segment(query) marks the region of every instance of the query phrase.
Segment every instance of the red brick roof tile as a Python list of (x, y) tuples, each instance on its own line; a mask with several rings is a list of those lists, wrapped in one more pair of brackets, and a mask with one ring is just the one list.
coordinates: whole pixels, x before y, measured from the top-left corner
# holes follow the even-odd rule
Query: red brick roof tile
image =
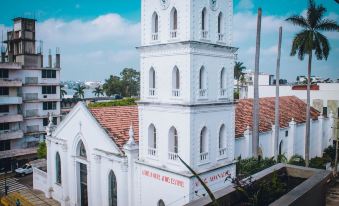
[(134, 139), (138, 144), (139, 138), (139, 133), (138, 110), (138, 106), (116, 106), (112, 107), (108, 107), (96, 108), (89, 109), (92, 114), (102, 127), (106, 130), (108, 134), (121, 150), (129, 138), (129, 129), (131, 124), (133, 125), (134, 133)]
[[(301, 123), (305, 122), (306, 118), (306, 104), (300, 99), (294, 96), (285, 96), (280, 98), (280, 128), (288, 127), (289, 122), (294, 118), (295, 123)], [(241, 99), (236, 106), (235, 115), (236, 127), (235, 136), (238, 137), (242, 136), (248, 125), (252, 129), (252, 121), (253, 99)], [(259, 131), (262, 132), (266, 132), (271, 130), (274, 123), (275, 109), (275, 97), (269, 97), (267, 98), (260, 98), (259, 102), (260, 106), (259, 112), (260, 116)], [(312, 119), (317, 119), (320, 114), (317, 110), (311, 107), (311, 113)]]

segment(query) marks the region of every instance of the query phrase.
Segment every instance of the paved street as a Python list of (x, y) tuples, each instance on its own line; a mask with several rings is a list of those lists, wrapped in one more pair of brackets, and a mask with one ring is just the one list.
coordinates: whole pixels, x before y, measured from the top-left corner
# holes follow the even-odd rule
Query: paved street
[(330, 187), (328, 192), (327, 194), (326, 201), (326, 205), (329, 206), (338, 206), (339, 204), (339, 178), (337, 178), (335, 184)]
[[(11, 192), (20, 191), (26, 189), (32, 188), (33, 183), (32, 182), (32, 174), (24, 177), (15, 177), (12, 175), (8, 175), (7, 180), (7, 184), (9, 187), (9, 193)], [(3, 192), (4, 192), (5, 184), (5, 178), (2, 176), (0, 179), (0, 191)]]

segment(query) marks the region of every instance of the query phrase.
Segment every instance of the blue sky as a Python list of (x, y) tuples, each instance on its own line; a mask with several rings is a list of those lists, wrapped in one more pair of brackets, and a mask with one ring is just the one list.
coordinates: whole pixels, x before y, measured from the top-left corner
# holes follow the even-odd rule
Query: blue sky
[[(117, 74), (125, 67), (139, 68), (139, 57), (134, 48), (139, 45), (140, 13), (140, 0), (60, 0), (56, 1), (46, 0), (13, 0), (9, 1), (3, 1), (0, 10), (0, 30), (8, 30), (12, 25), (11, 18), (19, 16), (38, 18), (38, 31), (37, 38), (44, 41), (44, 49), (46, 54), (48, 48), (60, 47), (62, 54), (62, 80), (103, 80), (111, 74)], [(263, 9), (262, 48), (260, 68), (262, 72), (275, 73), (277, 32), (280, 25), (284, 26), (284, 33), (282, 55), (282, 77), (291, 80), (295, 79), (296, 75), (306, 75), (306, 61), (301, 62), (295, 57), (289, 57), (290, 44), (294, 35), (298, 29), (282, 21), (291, 14), (301, 14), (307, 6), (307, 0), (291, 0), (287, 1), (269, 0), (234, 0), (234, 46), (239, 47), (238, 61), (243, 61), (248, 68), (252, 69), (254, 65), (254, 58), (256, 10), (260, 5)], [(325, 77), (339, 78), (339, 72), (338, 61), (334, 57), (339, 55), (339, 33), (332, 33), (328, 35), (332, 49), (328, 61), (314, 61), (314, 74)], [(322, 4), (328, 9), (327, 16), (339, 22), (339, 5), (333, 0), (316, 0), (318, 4)]]

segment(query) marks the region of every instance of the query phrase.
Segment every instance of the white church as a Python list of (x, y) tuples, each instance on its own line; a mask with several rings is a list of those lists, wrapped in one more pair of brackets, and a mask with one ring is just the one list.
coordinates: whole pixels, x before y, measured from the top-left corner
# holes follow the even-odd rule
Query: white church
[[(138, 49), (140, 53), (140, 66), (141, 80), (140, 99), (137, 106), (109, 107), (90, 109), (83, 103), (78, 103), (57, 128), (48, 127), (47, 141), (47, 174), (34, 168), (34, 188), (44, 191), (47, 196), (60, 202), (62, 206), (149, 206), (184, 205), (205, 195), (205, 191), (198, 181), (179, 160), (179, 156), (198, 173), (211, 190), (215, 191), (228, 186), (225, 179), (228, 174), (235, 175), (235, 156), (242, 153), (236, 153), (235, 148), (242, 150), (248, 155), (249, 133), (241, 119), (236, 125), (235, 108), (233, 97), (233, 66), (237, 49), (232, 46), (233, 0), (142, 0), (141, 13), (141, 45)], [(322, 148), (326, 146), (329, 135), (326, 135)], [(314, 122), (320, 115), (314, 112)], [(263, 155), (272, 155), (269, 150)], [(296, 122), (302, 124), (304, 120), (300, 119)], [(236, 128), (237, 124), (243, 125)]]

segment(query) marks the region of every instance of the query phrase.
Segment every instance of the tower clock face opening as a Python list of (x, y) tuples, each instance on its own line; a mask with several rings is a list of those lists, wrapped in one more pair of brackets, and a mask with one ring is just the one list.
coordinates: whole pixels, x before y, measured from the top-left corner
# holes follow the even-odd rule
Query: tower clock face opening
[(169, 6), (170, 0), (160, 0), (160, 2), (162, 9), (167, 9)]

